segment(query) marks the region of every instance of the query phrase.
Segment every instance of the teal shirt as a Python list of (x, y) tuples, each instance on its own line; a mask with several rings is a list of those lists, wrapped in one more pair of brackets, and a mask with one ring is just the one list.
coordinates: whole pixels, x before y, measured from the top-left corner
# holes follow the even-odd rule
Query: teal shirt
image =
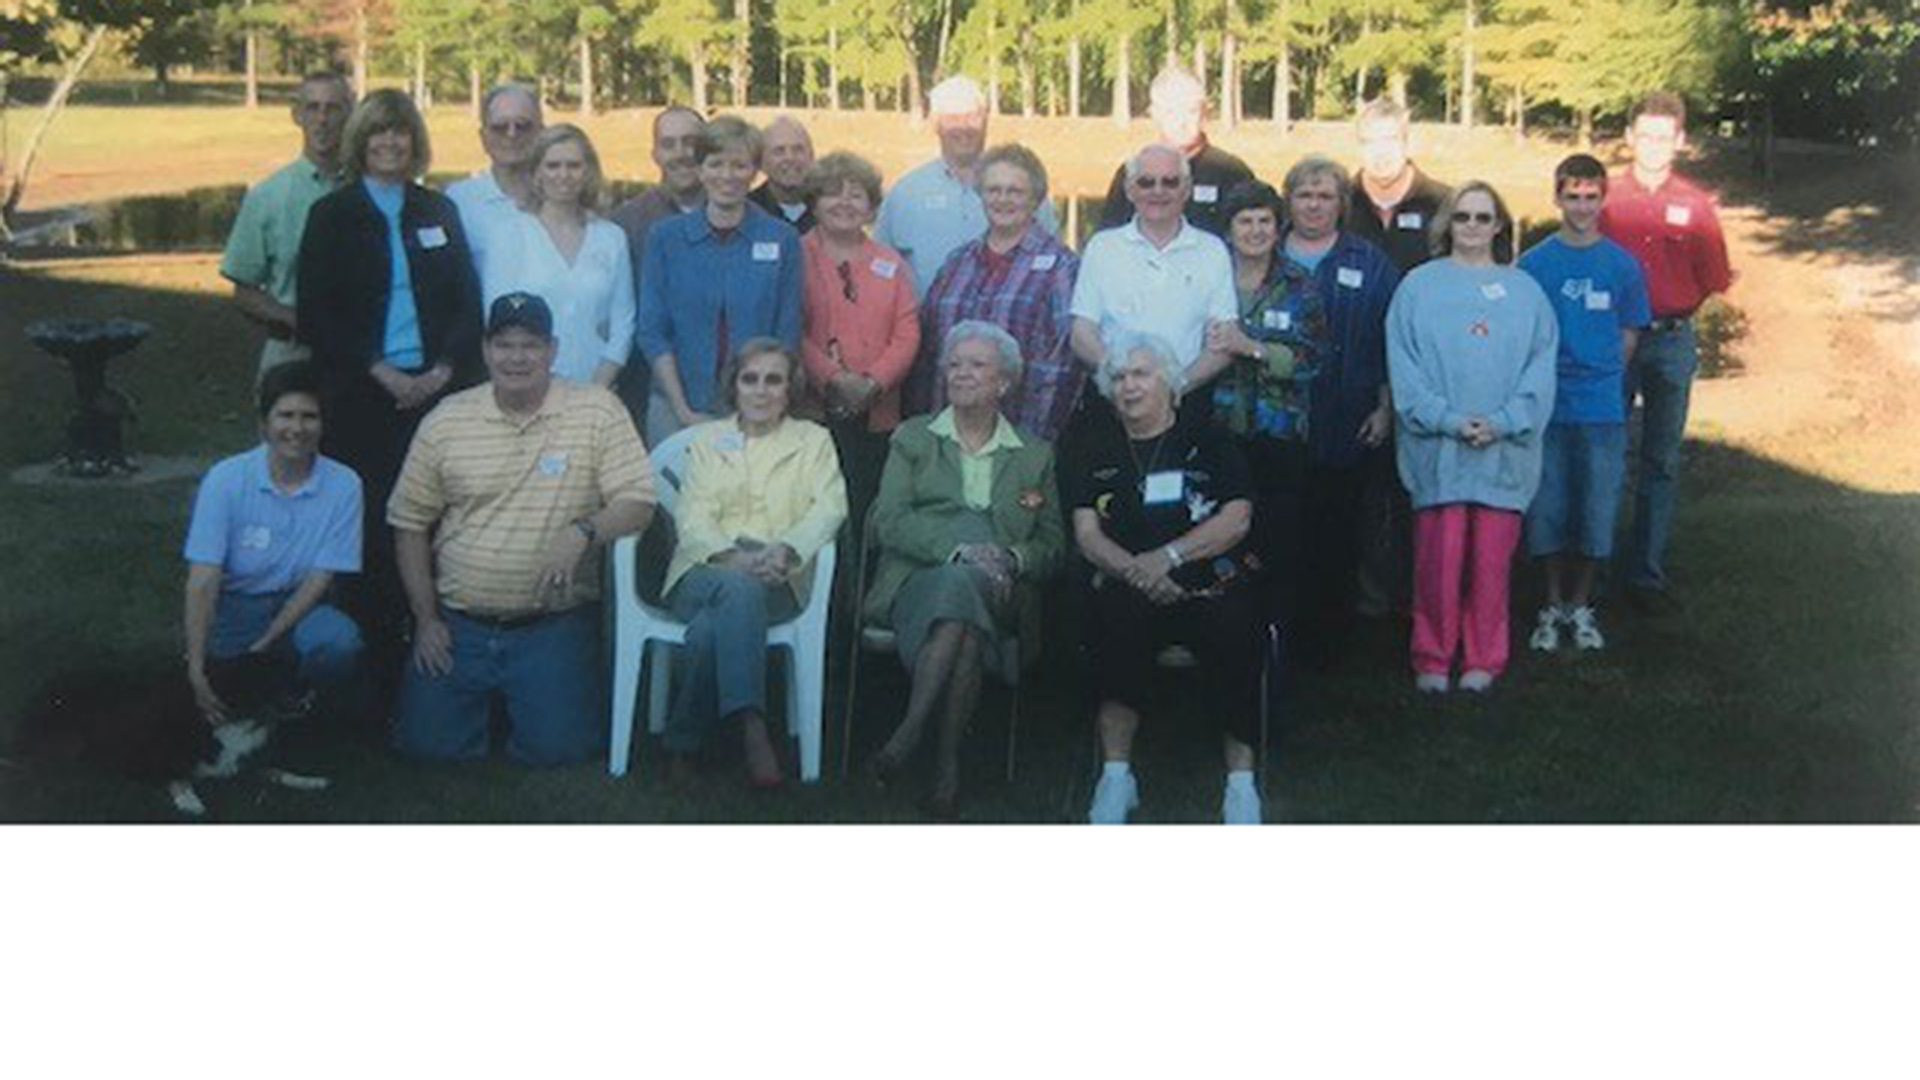
[(403, 186), (362, 178), (367, 191), (386, 223), (390, 253), (390, 287), (383, 338), (384, 361), (402, 371), (416, 371), (424, 366), (424, 353), (417, 309), (411, 281), (411, 269), (402, 232), (401, 217), (405, 196)]
[(311, 160), (301, 157), (252, 187), (245, 196), (227, 241), (220, 267), (221, 275), (236, 283), (260, 288), (278, 302), (293, 308), (296, 303), (296, 276), (298, 257), (308, 213), (314, 203), (337, 188), (337, 179), (323, 173)]

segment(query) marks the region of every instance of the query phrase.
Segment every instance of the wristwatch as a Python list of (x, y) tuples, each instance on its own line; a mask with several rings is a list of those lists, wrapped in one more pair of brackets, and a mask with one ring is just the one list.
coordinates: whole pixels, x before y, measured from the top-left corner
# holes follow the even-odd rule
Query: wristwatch
[(590, 517), (575, 518), (571, 523), (574, 528), (578, 530), (591, 546), (597, 539), (597, 530)]

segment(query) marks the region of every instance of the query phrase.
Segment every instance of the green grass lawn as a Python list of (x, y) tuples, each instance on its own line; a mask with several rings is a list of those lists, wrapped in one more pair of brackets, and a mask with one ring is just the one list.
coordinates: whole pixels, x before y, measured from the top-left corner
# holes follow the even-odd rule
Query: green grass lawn
[[(1683, 615), (1654, 623), (1611, 608), (1602, 615), (1613, 646), (1600, 657), (1519, 657), (1499, 691), (1485, 700), (1420, 701), (1408, 687), (1403, 630), (1381, 625), (1365, 635), (1344, 667), (1289, 694), (1271, 777), (1269, 819), (1291, 822), (1609, 822), (1910, 821), (1917, 816), (1916, 674), (1920, 497), (1859, 494), (1714, 444), (1695, 444), (1674, 557), (1688, 591)], [(30, 316), (121, 313), (155, 322), (156, 334), (114, 378), (140, 402), (139, 449), (212, 458), (246, 447), (254, 436), (245, 401), (254, 361), (251, 339), (225, 304), (207, 256), (0, 266), (1, 469), (44, 460), (58, 444), (70, 392), (64, 370), (24, 345), (19, 328)], [(0, 733), (49, 673), (111, 657), (159, 664), (178, 654), (179, 559), (191, 484), (37, 489), (0, 481)], [(420, 767), (392, 758), (368, 732), (338, 732), (299, 764), (334, 777), (335, 789), (317, 797), (237, 781), (209, 789), (214, 816), (227, 821), (918, 821), (915, 791), (875, 792), (832, 773), (820, 787), (751, 797), (725, 768), (680, 789), (655, 776), (644, 750), (635, 775), (615, 781), (598, 765), (535, 773), (496, 763), (464, 768)], [(1024, 702), (1019, 778), (1010, 788), (999, 779), (1003, 703), (989, 700), (971, 748), (969, 819), (1049, 823), (1082, 814), (1091, 759), (1084, 711), (1062, 679), (1031, 687)], [(1143, 729), (1141, 821), (1212, 821), (1220, 798), (1216, 745), (1203, 718), (1181, 713), (1177, 691)], [(160, 793), (88, 774), (0, 767), (0, 819), (19, 821), (172, 821)], [(902, 682), (877, 662), (856, 744), (871, 749), (901, 698)], [(1533, 577), (1520, 573), (1518, 629), (1533, 599)], [(829, 730), (828, 761), (838, 763), (837, 712)]]

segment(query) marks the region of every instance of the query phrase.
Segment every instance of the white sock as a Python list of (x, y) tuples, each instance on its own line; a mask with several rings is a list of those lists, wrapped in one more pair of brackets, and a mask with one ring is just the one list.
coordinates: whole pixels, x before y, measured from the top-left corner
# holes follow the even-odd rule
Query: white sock
[(1227, 774), (1227, 789), (1239, 788), (1250, 791), (1254, 789), (1254, 774), (1252, 770), (1241, 769), (1237, 770), (1230, 770)]
[(1103, 767), (1103, 778), (1122, 778), (1131, 776), (1130, 761), (1106, 761)]

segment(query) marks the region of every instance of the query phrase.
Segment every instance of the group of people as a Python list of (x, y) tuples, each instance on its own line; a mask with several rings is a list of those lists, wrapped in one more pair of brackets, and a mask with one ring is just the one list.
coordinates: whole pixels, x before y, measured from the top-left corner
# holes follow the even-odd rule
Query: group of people
[(1514, 261), (1515, 221), (1489, 184), (1440, 185), (1411, 163), (1405, 109), (1381, 100), (1361, 112), (1359, 171), (1313, 155), (1289, 167), (1278, 191), (1205, 137), (1204, 87), (1172, 68), (1151, 85), (1160, 137), (1117, 169), (1100, 228), (1077, 253), (1060, 239), (1041, 157), (1017, 143), (988, 148), (986, 96), (967, 78), (945, 80), (928, 97), (941, 155), (885, 186), (875, 166), (849, 151), (817, 156), (804, 125), (665, 109), (652, 122), (658, 184), (607, 212), (600, 156), (579, 127), (544, 123), (537, 94), (511, 83), (486, 95), (480, 135), (491, 166), (440, 194), (421, 185), (431, 155), (424, 121), (404, 93), (381, 89), (357, 103), (337, 75), (304, 79), (294, 105), (304, 156), (248, 192), (222, 264), (240, 309), (268, 332), (258, 393), (263, 446), (219, 465), (201, 487), (188, 546), (188, 669), (207, 715), (219, 719), (218, 663), (246, 651), (292, 650), (312, 678), (391, 702), (395, 745), (420, 759), (464, 759), (487, 753), (491, 705), (505, 703), (508, 754), (534, 764), (584, 760), (605, 744), (597, 607), (603, 549), (653, 522), (659, 502), (646, 445), (683, 448), (662, 600), (688, 627), (664, 746), (684, 770), (722, 724), (737, 733), (751, 784), (777, 787), (784, 773), (764, 716), (766, 628), (807, 604), (816, 554), (844, 533), (874, 568), (854, 621), (891, 627), (912, 688), (870, 773), (891, 779), (933, 734), (932, 811), (956, 811), (961, 742), (987, 677), (1014, 681), (1039, 653), (1042, 596), (1072, 595), (1103, 760), (1088, 820), (1125, 823), (1140, 798), (1131, 751), (1157, 665), (1171, 647), (1194, 663), (1226, 765), (1222, 820), (1258, 823), (1259, 676), (1275, 626), (1313, 669), (1339, 658), (1356, 613), (1411, 608), (1411, 670), (1420, 691), (1487, 690), (1508, 666), (1509, 565), (1522, 536), (1548, 575), (1532, 647), (1602, 648), (1593, 602), (1628, 464), (1624, 422), (1636, 392), (1647, 405), (1624, 589), (1644, 607), (1660, 605), (1694, 347), (1690, 315), (1731, 278), (1711, 198), (1670, 171), (1686, 127), (1678, 98), (1654, 93), (1632, 115), (1626, 175), (1574, 154), (1554, 173), (1561, 230)]

